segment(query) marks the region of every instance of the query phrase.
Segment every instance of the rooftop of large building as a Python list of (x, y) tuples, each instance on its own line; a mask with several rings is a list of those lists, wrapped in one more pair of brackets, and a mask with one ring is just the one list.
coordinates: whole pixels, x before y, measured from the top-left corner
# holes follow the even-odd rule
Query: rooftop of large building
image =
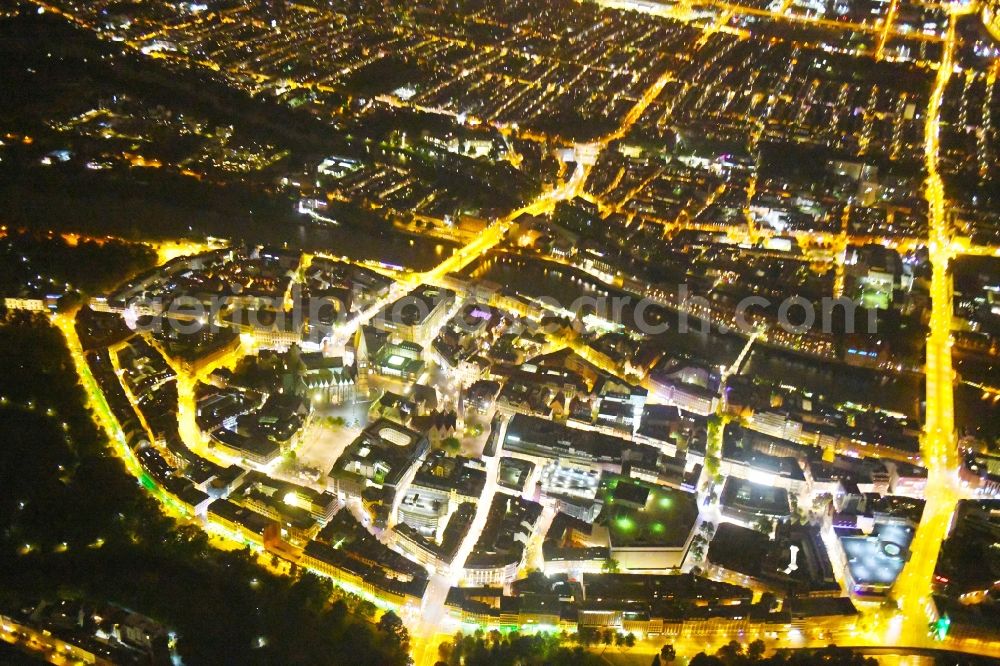
[(682, 600), (696, 602), (739, 601), (749, 601), (754, 595), (749, 589), (728, 583), (715, 581), (691, 574), (664, 575), (654, 574), (639, 574), (583, 573), (582, 578), (586, 599), (613, 599), (652, 602)]
[(484, 567), (503, 566), (521, 559), (525, 544), (542, 513), (542, 506), (536, 502), (498, 492), (489, 508), (486, 523), (478, 540), (466, 563), (467, 567)]
[(315, 540), (340, 551), (352, 559), (383, 570), (394, 577), (415, 578), (426, 577), (426, 571), (419, 565), (383, 544), (356, 520), (349, 510), (342, 510), (320, 531)]
[(226, 499), (217, 499), (208, 506), (208, 514), (240, 526), (250, 532), (262, 536), (267, 528), (275, 523), (272, 519), (249, 509), (238, 505)]
[(807, 593), (817, 591), (838, 592), (840, 588), (836, 581), (833, 568), (817, 528), (806, 525), (778, 524), (774, 540), (761, 532), (730, 523), (721, 523), (711, 542), (708, 552), (708, 559), (711, 563), (757, 579), (764, 583), (789, 592)]
[(746, 513), (767, 515), (781, 517), (789, 514), (790, 506), (787, 490), (781, 488), (757, 483), (731, 476), (726, 479), (720, 498), (720, 502), (723, 507)]
[(376, 315), (374, 321), (376, 325), (387, 330), (393, 330), (401, 326), (418, 326), (423, 324), (429, 315), (442, 305), (446, 306), (454, 301), (456, 295), (453, 291), (428, 285), (422, 285), (388, 305)]
[(436, 450), (429, 454), (417, 472), (411, 485), (414, 489), (422, 487), (448, 492), (453, 490), (462, 495), (477, 498), (481, 495), (486, 483), (486, 473), (484, 464), (480, 461), (460, 456), (450, 457), (442, 450)]
[[(797, 457), (785, 455), (774, 455), (763, 450), (767, 445), (766, 440), (772, 438), (745, 429), (735, 424), (730, 424), (725, 429), (722, 454), (724, 460), (745, 465), (754, 470), (787, 478), (796, 481), (805, 481), (805, 475)], [(782, 442), (783, 445), (792, 446), (792, 442)]]
[(315, 540), (309, 542), (304, 549), (304, 554), (328, 565), (355, 575), (374, 587), (391, 593), (408, 595), (418, 599), (423, 597), (428, 581), (426, 575), (397, 575), (391, 570), (369, 564), (363, 559), (352, 557), (350, 553), (325, 542)]
[(894, 583), (910, 555), (909, 548), (914, 536), (915, 529), (909, 525), (879, 523), (870, 536), (845, 536), (840, 539), (847, 561), (847, 565), (856, 587), (856, 591), (862, 591), (856, 586), (868, 586), (889, 587)]
[(226, 428), (219, 428), (212, 433), (212, 439), (216, 442), (236, 451), (252, 457), (266, 460), (273, 459), (278, 453), (280, 449), (279, 445), (262, 435), (245, 435)]
[(623, 439), (594, 431), (577, 429), (543, 418), (515, 413), (508, 424), (503, 446), (507, 450), (544, 458), (553, 458), (560, 457), (582, 461), (605, 460), (620, 462), (624, 451), (632, 447), (631, 443)]
[(377, 485), (395, 485), (401, 480), (407, 469), (425, 453), (428, 447), (427, 439), (419, 433), (387, 419), (380, 419), (367, 427), (344, 451), (334, 464), (329, 476), (345, 474), (361, 475)]
[(606, 525), (610, 534), (612, 547), (654, 547), (679, 548), (685, 544), (696, 522), (698, 513), (696, 496), (692, 493), (609, 474), (604, 474), (601, 479), (598, 494), (604, 505), (598, 521)]
[(958, 503), (951, 532), (944, 542), (935, 570), (934, 584), (950, 595), (990, 589), (1000, 577), (1000, 554), (996, 545), (1000, 540), (1000, 499), (983, 500), (963, 500)]
[(404, 523), (394, 525), (393, 530), (416, 544), (421, 548), (443, 561), (449, 563), (453, 560), (474, 519), (476, 511), (476, 505), (471, 502), (464, 502), (458, 506), (448, 519), (447, 525), (443, 531), (440, 540), (436, 541), (431, 538), (420, 533), (416, 528)]

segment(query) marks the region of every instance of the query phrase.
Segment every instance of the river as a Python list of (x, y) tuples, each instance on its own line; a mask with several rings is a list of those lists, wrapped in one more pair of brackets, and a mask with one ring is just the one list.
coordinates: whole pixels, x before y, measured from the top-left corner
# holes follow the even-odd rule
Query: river
[[(910, 375), (892, 376), (873, 370), (826, 362), (759, 346), (751, 352), (742, 370), (742, 374), (759, 377), (764, 380), (789, 384), (834, 400), (873, 404), (914, 417), (918, 417), (922, 388), (921, 378)], [(622, 293), (595, 282), (592, 278), (570, 268), (550, 264), (538, 259), (495, 254), (468, 268), (466, 273), (471, 276), (496, 282), (527, 296), (551, 298), (567, 306), (582, 297), (613, 297)], [(691, 323), (690, 332), (681, 333), (676, 325), (677, 315), (666, 315), (666, 322), (671, 324), (670, 330), (656, 334), (654, 338), (670, 353), (688, 353), (707, 362), (718, 365), (730, 364), (735, 359), (746, 342), (736, 335), (722, 335), (715, 331), (703, 332), (697, 321)], [(633, 309), (625, 307), (621, 319), (627, 325), (633, 325), (635, 319)]]
[(27, 180), (0, 183), (0, 223), (14, 227), (73, 232), (97, 236), (110, 235), (132, 240), (155, 240), (184, 238), (198, 240), (213, 236), (236, 242), (282, 245), (357, 259), (377, 260), (422, 271), (433, 267), (449, 254), (455, 245), (444, 241), (399, 233), (389, 226), (377, 227), (367, 221), (332, 224), (317, 222), (294, 211), (291, 200), (248, 200), (215, 192), (206, 193), (188, 186), (174, 190), (151, 184), (146, 190), (133, 183), (82, 183), (58, 181)]

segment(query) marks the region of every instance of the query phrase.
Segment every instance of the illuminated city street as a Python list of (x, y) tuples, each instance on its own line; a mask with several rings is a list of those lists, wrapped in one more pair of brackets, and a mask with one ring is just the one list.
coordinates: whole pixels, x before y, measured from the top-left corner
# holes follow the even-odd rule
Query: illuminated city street
[(1000, 653), (1000, 136), (1000, 7), (995, 0), (949, 2), (606, 0), (432, 2), (14, 0), (0, 10), (0, 283), (0, 427), (9, 441), (0, 448), (0, 648), (55, 663), (281, 663), (444, 666), (507, 664), (982, 664)]

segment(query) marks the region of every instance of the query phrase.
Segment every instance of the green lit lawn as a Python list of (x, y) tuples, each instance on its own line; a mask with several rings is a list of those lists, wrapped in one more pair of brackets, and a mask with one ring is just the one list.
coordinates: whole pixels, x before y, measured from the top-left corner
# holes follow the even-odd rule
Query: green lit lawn
[[(615, 475), (604, 475), (598, 492), (605, 504), (599, 521), (607, 525), (614, 546), (680, 546), (685, 542), (697, 518), (697, 502), (694, 495), (675, 489), (649, 484)], [(642, 487), (649, 490), (645, 505), (641, 509), (615, 501), (614, 492), (619, 482)]]

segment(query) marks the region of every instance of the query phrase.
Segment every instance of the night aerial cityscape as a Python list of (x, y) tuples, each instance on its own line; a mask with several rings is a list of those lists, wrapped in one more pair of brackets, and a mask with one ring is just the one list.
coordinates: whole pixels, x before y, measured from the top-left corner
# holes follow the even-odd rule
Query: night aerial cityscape
[(1000, 0), (0, 0), (0, 664), (292, 665), (868, 666), (1000, 664)]

